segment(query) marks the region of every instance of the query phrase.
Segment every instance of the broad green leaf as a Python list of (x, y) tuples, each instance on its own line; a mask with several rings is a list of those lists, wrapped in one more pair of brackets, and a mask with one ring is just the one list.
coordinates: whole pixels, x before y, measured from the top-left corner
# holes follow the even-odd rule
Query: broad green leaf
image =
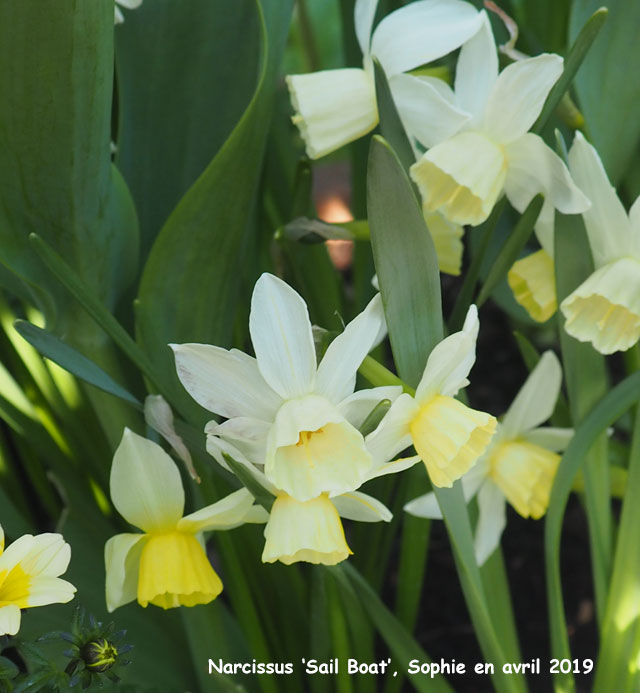
[[(611, 0), (606, 3), (609, 13), (607, 23), (600, 33), (576, 78), (576, 91), (592, 142), (598, 150), (611, 180), (614, 185), (621, 179), (636, 151), (640, 140), (640, 83), (629, 76), (640, 73), (640, 44), (637, 39), (640, 22), (640, 3), (624, 0)], [(574, 0), (570, 23), (570, 36), (575, 37), (586, 20), (602, 4), (597, 0)]]
[[(595, 589), (597, 618), (601, 624), (611, 569), (612, 553), (612, 523), (610, 505), (610, 488), (607, 435), (603, 434), (590, 451), (584, 462), (585, 491)], [(592, 408), (607, 393), (608, 381), (604, 357), (592, 348), (591, 344), (579, 342), (568, 335), (564, 329), (564, 317), (560, 310), (557, 315), (571, 417), (575, 428)], [(582, 218), (576, 215), (568, 216), (556, 214), (555, 252), (556, 289), (558, 304), (592, 273), (593, 267), (591, 256)]]
[[(255, 11), (262, 29), (260, 62), (244, 66), (258, 76), (256, 90), (241, 119), (211, 162), (174, 209), (154, 244), (143, 272), (136, 315), (137, 338), (172, 389), (180, 392), (172, 355), (167, 345), (172, 342), (198, 342), (225, 345), (230, 341), (245, 252), (250, 252), (255, 234), (254, 197), (259, 179), (265, 140), (269, 122), (275, 76), (286, 36), (291, 9), (291, 1), (266, 0), (263, 4), (256, 2)], [(189, 399), (183, 394), (183, 402)]]
[[(599, 437), (630, 408), (640, 400), (640, 371), (627, 378), (605, 395), (583, 419), (562, 458), (553, 487), (545, 522), (545, 556), (548, 603), (551, 625), (551, 651), (553, 657), (570, 659), (571, 655), (568, 639), (562, 592), (562, 583), (560, 569), (560, 550), (562, 523), (565, 510), (574, 479), (590, 450)], [(574, 689), (573, 674), (557, 674), (556, 690), (567, 691)], [(637, 527), (632, 531), (637, 532)]]
[(565, 60), (563, 73), (550, 92), (540, 115), (532, 128), (532, 132), (539, 133), (543, 128), (569, 89), (577, 73), (592, 45), (606, 21), (608, 12), (607, 8), (591, 3), (594, 7), (593, 15), (585, 14), (583, 21), (579, 26), (579, 31), (573, 33), (575, 39)]
[(408, 385), (415, 387), (421, 378), (428, 355), (443, 335), (440, 280), (436, 253), (433, 243), (411, 185), (399, 159), (382, 137), (374, 136), (371, 143), (367, 181), (367, 202), (372, 246), (395, 362), (399, 375)]
[(478, 295), (476, 303), (480, 307), (490, 295), (499, 282), (502, 281), (526, 244), (533, 230), (544, 201), (542, 195), (537, 195), (531, 201), (523, 213), (492, 266), (486, 279)]
[(56, 363), (77, 377), (92, 385), (129, 403), (138, 408), (142, 407), (141, 402), (116, 382), (104, 371), (92, 361), (51, 333), (25, 321), (19, 320), (15, 324), (16, 330), (33, 346), (43, 355)]
[(255, 87), (260, 43), (260, 28), (254, 0), (234, 0), (232, 12), (224, 0), (152, 0), (127, 14), (126, 21), (115, 29), (118, 100), (118, 139), (117, 162), (130, 186), (140, 216), (142, 257), (146, 258), (155, 238), (178, 201), (205, 169), (231, 132), (250, 100)]
[(35, 230), (69, 260), (79, 275), (108, 306), (112, 308), (134, 276), (138, 248), (137, 223), (128, 190), (111, 164), (110, 133), (113, 74), (113, 4), (110, 0), (41, 2), (37, 0), (8, 0), (0, 4), (0, 237), (3, 264), (33, 287), (52, 327), (56, 318), (56, 330), (78, 340), (83, 338), (83, 323), (77, 320), (75, 305), (60, 286), (48, 275), (28, 244), (28, 234)]

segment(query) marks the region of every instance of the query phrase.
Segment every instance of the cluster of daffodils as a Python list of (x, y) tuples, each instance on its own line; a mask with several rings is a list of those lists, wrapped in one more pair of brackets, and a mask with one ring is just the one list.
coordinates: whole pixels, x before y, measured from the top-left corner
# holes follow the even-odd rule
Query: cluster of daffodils
[(21, 610), (29, 608), (58, 603), (66, 603), (72, 600), (76, 591), (74, 586), (60, 577), (67, 569), (72, 551), (60, 534), (47, 533), (35, 536), (29, 535), (22, 536), (5, 549), (5, 538), (3, 530), (0, 525), (0, 635), (14, 635), (19, 631), (21, 620)]
[[(478, 461), (462, 478), (463, 493), (468, 501), (477, 496), (479, 514), (475, 538), (476, 559), (480, 565), (497, 549), (506, 523), (506, 501), (523, 517), (538, 519), (544, 515), (548, 506), (551, 489), (560, 457), (558, 453), (566, 448), (573, 434), (573, 429), (540, 427), (551, 415), (560, 391), (562, 376), (561, 368), (557, 358), (552, 352), (545, 352), (500, 423), (490, 444)], [(408, 503), (404, 509), (414, 516), (437, 519), (442, 517), (435, 495), (430, 492)]]

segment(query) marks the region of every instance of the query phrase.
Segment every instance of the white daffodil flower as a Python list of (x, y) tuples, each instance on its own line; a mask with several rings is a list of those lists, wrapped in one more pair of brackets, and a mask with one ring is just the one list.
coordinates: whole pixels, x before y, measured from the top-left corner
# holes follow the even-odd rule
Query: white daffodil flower
[(21, 609), (36, 607), (57, 603), (67, 603), (73, 599), (76, 589), (73, 585), (59, 577), (67, 570), (72, 550), (60, 534), (25, 535), (16, 540), (5, 551), (5, 538), (3, 529), (0, 525), (0, 636), (18, 634), (21, 622)]
[(546, 239), (544, 247), (515, 262), (509, 270), (507, 277), (509, 285), (517, 302), (526, 309), (531, 318), (539, 322), (545, 322), (557, 311), (557, 303), (553, 254), (552, 237)]
[(111, 498), (116, 509), (131, 524), (141, 529), (144, 533), (119, 534), (108, 540), (105, 547), (106, 579), (106, 603), (109, 612), (136, 599), (143, 608), (150, 603), (166, 609), (208, 603), (217, 597), (223, 588), (221, 580), (213, 569), (203, 547), (202, 532), (231, 529), (247, 522), (265, 522), (266, 514), (261, 508), (253, 505), (253, 497), (246, 489), (242, 489), (205, 508), (183, 517), (185, 495), (179, 471), (172, 458), (158, 445), (126, 429), (114, 457), (110, 479)]
[(421, 0), (409, 4), (393, 12), (383, 19), (371, 34), (378, 0), (356, 0), (354, 16), (357, 39), (363, 54), (363, 68), (344, 68), (299, 75), (290, 75), (286, 79), (295, 113), (293, 121), (298, 127), (305, 142), (308, 156), (313, 159), (321, 157), (370, 132), (379, 123), (372, 63), (372, 55), (377, 58), (388, 76), (401, 73), (440, 58), (460, 46), (479, 29), (479, 14), (470, 3), (459, 0)]
[[(279, 561), (287, 565), (302, 561), (318, 564), (333, 565), (346, 559), (352, 552), (347, 543), (341, 518), (364, 522), (390, 521), (393, 515), (383, 504), (373, 497), (354, 490), (331, 498), (326, 492), (306, 501), (300, 501), (273, 485), (264, 473), (260, 458), (248, 459), (246, 455), (217, 432), (225, 425), (217, 427), (213, 421), (207, 428), (207, 450), (221, 466), (232, 472), (222, 454), (228, 455), (245, 468), (263, 488), (275, 497), (264, 532), (265, 540), (262, 561), (268, 563)], [(373, 465), (362, 482), (384, 475), (404, 471), (420, 460), (417, 456), (388, 462), (388, 449), (376, 444), (371, 450)]]
[(116, 3), (114, 9), (115, 15), (114, 19), (116, 24), (124, 22), (124, 17), (121, 11), (118, 6), (119, 5), (128, 9), (136, 9), (141, 5), (143, 0), (115, 0)]
[[(562, 371), (557, 357), (550, 351), (544, 353), (505, 415), (488, 449), (476, 466), (462, 477), (463, 492), (468, 501), (477, 495), (479, 514), (475, 535), (475, 554), (479, 564), (484, 563), (498, 547), (502, 533), (506, 525), (506, 500), (524, 518), (540, 519), (547, 510), (552, 485), (560, 458), (557, 453), (565, 449), (573, 436), (573, 429), (540, 427), (551, 415), (561, 387)], [(436, 519), (443, 519), (434, 493), (429, 493), (406, 504), (404, 510), (415, 516)]]
[(640, 196), (627, 213), (610, 182), (597, 152), (578, 131), (569, 154), (569, 165), (576, 182), (593, 203), (583, 216), (595, 267), (594, 273), (589, 277), (562, 302), (561, 311), (566, 319), (565, 329), (570, 335), (583, 342), (591, 342), (600, 353), (608, 354), (629, 349), (640, 339)]
[(563, 60), (559, 55), (546, 54), (512, 63), (498, 75), (497, 52), (486, 11), (481, 11), (481, 29), (461, 49), (455, 76), (455, 93), (441, 80), (404, 74), (392, 76), (390, 81), (398, 110), (408, 132), (429, 150), (409, 170), (421, 193), (425, 209), (430, 212), (438, 211), (452, 223), (477, 225), (486, 220), (503, 191), (515, 209), (522, 213), (536, 194), (544, 193), (545, 201), (536, 226), (539, 238), (552, 233), (554, 208), (566, 214), (581, 213), (589, 207), (589, 201), (573, 182), (565, 165), (540, 137), (528, 132), (540, 113), (550, 90), (563, 72)]
[(399, 387), (373, 389), (354, 392), (357, 368), (385, 330), (384, 313), (379, 295), (332, 341), (318, 366), (307, 306), (301, 296), (284, 282), (271, 274), (263, 274), (256, 283), (252, 297), (249, 327), (256, 359), (239, 351), (200, 344), (171, 345), (175, 353), (178, 376), (189, 394), (206, 409), (229, 419), (221, 425), (212, 424), (216, 433), (232, 442), (254, 460), (264, 461), (266, 475), (274, 486), (301, 502), (313, 499), (324, 493), (333, 496), (351, 491), (359, 486), (372, 468), (373, 460), (358, 428), (375, 406), (384, 399), (394, 399), (401, 391)]
[(440, 487), (449, 487), (470, 469), (486, 449), (496, 428), (496, 419), (486, 413), (471, 409), (453, 397), (469, 383), (467, 377), (475, 360), (475, 347), (479, 326), (476, 306), (470, 306), (462, 331), (448, 336), (437, 345), (430, 354), (421, 380), (413, 397), (407, 393), (400, 394), (379, 426), (367, 439), (367, 446), (373, 453), (380, 446), (388, 460), (412, 443), (425, 465), (432, 483)]

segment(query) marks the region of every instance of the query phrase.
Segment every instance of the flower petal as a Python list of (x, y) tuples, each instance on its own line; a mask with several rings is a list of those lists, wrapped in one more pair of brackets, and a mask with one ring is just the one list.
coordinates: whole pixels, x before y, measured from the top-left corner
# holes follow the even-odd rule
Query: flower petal
[(57, 577), (45, 576), (38, 576), (32, 580), (29, 586), (28, 595), (26, 599), (26, 607), (36, 607), (60, 603), (67, 603), (73, 599), (77, 590), (74, 585)]
[(567, 333), (580, 341), (589, 342), (602, 354), (608, 354), (629, 349), (640, 339), (640, 259), (624, 258), (603, 266), (597, 270), (589, 277), (562, 302), (560, 308), (566, 319), (564, 327)]
[(353, 393), (353, 378), (362, 362), (374, 345), (378, 335), (385, 324), (385, 319), (381, 296), (378, 292), (363, 311), (346, 326), (345, 330), (332, 341), (326, 351), (318, 367), (316, 380), (315, 393), (325, 397), (334, 404), (338, 404), (345, 398)]
[(574, 429), (568, 428), (540, 427), (525, 433), (522, 437), (528, 442), (554, 452), (563, 452), (569, 444), (574, 434)]
[(457, 0), (422, 0), (410, 3), (386, 16), (374, 30), (371, 46), (371, 53), (379, 60), (388, 76), (408, 71), (448, 54), (469, 39), (479, 28), (481, 19), (478, 13), (470, 3)]
[(479, 515), (475, 535), (475, 553), (478, 564), (482, 565), (493, 553), (499, 546), (501, 537), (506, 525), (506, 505), (504, 496), (498, 487), (490, 482), (483, 484), (478, 493), (478, 501)]
[(480, 224), (488, 217), (503, 189), (507, 173), (507, 161), (503, 147), (479, 132), (463, 131), (429, 149), (410, 169), (411, 177), (418, 187), (423, 201), (423, 210), (430, 212), (439, 212), (452, 223), (476, 225)]
[(596, 268), (631, 253), (631, 226), (629, 218), (615, 190), (610, 183), (602, 162), (595, 148), (585, 140), (584, 136), (578, 131), (575, 136), (573, 144), (569, 152), (569, 167), (574, 180), (591, 202), (591, 207), (582, 214), (584, 220)]
[(373, 459), (372, 471), (392, 459), (397, 454), (411, 445), (411, 437), (409, 425), (418, 410), (415, 401), (409, 394), (403, 392), (393, 403), (389, 411), (375, 430), (366, 437), (366, 446)]
[(171, 457), (158, 445), (134, 433), (127, 428), (114, 456), (110, 479), (111, 498), (118, 512), (131, 524), (147, 532), (163, 531), (174, 528), (183, 513), (184, 505), (184, 491), (179, 471)]
[(456, 66), (455, 85), (456, 102), (457, 106), (472, 115), (474, 125), (479, 125), (482, 116), (489, 96), (498, 76), (498, 63), (497, 50), (490, 23), (486, 11), (482, 9), (480, 13), (481, 24), (479, 31), (474, 35), (462, 46)]
[(443, 520), (442, 512), (438, 503), (434, 492), (429, 492), (410, 501), (404, 505), (404, 511), (416, 517)]
[(434, 347), (429, 357), (421, 380), (417, 388), (415, 398), (418, 403), (425, 402), (435, 395), (440, 394), (453, 397), (462, 388), (468, 384), (467, 377), (475, 362), (476, 354), (476, 342), (479, 329), (479, 322), (477, 309), (476, 305), (470, 305), (462, 330), (447, 337)]
[(179, 531), (195, 534), (202, 531), (207, 531), (229, 529), (236, 527), (244, 523), (244, 519), (254, 503), (254, 499), (247, 489), (243, 488), (230, 494), (219, 501), (186, 516), (180, 520), (177, 527)]
[(537, 427), (551, 417), (560, 391), (562, 380), (562, 370), (558, 359), (552, 351), (546, 351), (530, 374), (505, 415), (500, 427), (503, 437), (507, 439), (514, 438)]
[(366, 56), (369, 52), (371, 36), (371, 32), (378, 4), (378, 0), (356, 0), (354, 11), (354, 22), (356, 35), (362, 54)]
[(7, 574), (28, 554), (34, 545), (36, 539), (31, 535), (23, 535), (11, 544), (0, 556), (0, 575)]
[(71, 555), (71, 549), (60, 534), (45, 533), (35, 536), (31, 547), (27, 554), (21, 559), (20, 566), (26, 574), (33, 577), (38, 576), (57, 577), (61, 575), (67, 570)]
[(388, 399), (393, 403), (402, 392), (401, 386), (383, 386), (364, 390), (360, 390), (354, 393), (342, 401), (338, 406), (338, 410), (351, 425), (358, 429), (360, 429), (365, 420), (377, 405), (383, 400)]
[(470, 118), (469, 114), (455, 105), (453, 92), (450, 92), (450, 98), (446, 98), (440, 90), (436, 88), (434, 83), (442, 80), (420, 77), (407, 74), (399, 74), (391, 77), (389, 83), (395, 104), (405, 129), (410, 136), (415, 137), (424, 147), (431, 147), (451, 137), (461, 130)]
[(251, 460), (255, 460), (255, 464), (264, 464), (268, 434), (271, 428), (272, 424), (256, 419), (245, 417), (235, 417), (219, 424), (214, 421), (209, 422), (205, 427), (205, 434), (219, 436), (231, 443), (247, 457)]
[(312, 73), (287, 76), (286, 81), (295, 113), (292, 120), (298, 128), (306, 146), (307, 155), (312, 159), (316, 159), (332, 152), (370, 132), (378, 124), (378, 114), (374, 84), (371, 78), (362, 68), (343, 68)]
[(257, 361), (253, 358), (236, 350), (229, 351), (216, 346), (191, 343), (189, 344), (170, 344), (175, 354), (177, 374), (182, 384), (193, 399), (206, 409), (227, 418), (242, 416), (248, 416), (268, 421), (273, 419), (282, 399), (266, 384), (259, 371)]
[(440, 272), (458, 276), (461, 272), (464, 247), (462, 240), (464, 232), (463, 226), (449, 221), (440, 214), (427, 212), (423, 210), (427, 227), (433, 240), (438, 260), (438, 264)]
[(517, 61), (508, 66), (500, 73), (488, 98), (484, 118), (484, 129), (492, 137), (504, 144), (512, 142), (528, 132), (541, 112), (549, 92), (563, 72), (563, 58), (554, 54), (543, 54), (538, 56)]
[(375, 498), (366, 494), (354, 491), (331, 499), (339, 514), (343, 518), (355, 521), (366, 522), (380, 522), (378, 521), (390, 522), (393, 516), (387, 507)]
[(266, 382), (285, 399), (302, 396), (313, 391), (316, 377), (316, 355), (307, 307), (301, 296), (283, 281), (270, 274), (264, 273), (257, 281), (252, 295), (249, 327), (259, 369)]
[(515, 262), (508, 272), (507, 279), (516, 301), (525, 308), (531, 317), (538, 322), (545, 322), (557, 311), (557, 305), (554, 264), (553, 260), (545, 250), (541, 249)]
[[(505, 183), (505, 192), (510, 202), (516, 210), (522, 213), (536, 194), (543, 193), (545, 197), (545, 206), (543, 210), (550, 205), (564, 214), (577, 214), (589, 209), (590, 203), (584, 194), (575, 184), (567, 168), (558, 155), (549, 148), (539, 136), (527, 133), (507, 146), (508, 171)], [(548, 242), (545, 247), (549, 253)]]
[(228, 442), (214, 435), (207, 435), (206, 446), (207, 452), (225, 469), (231, 473), (233, 473), (224, 458), (223, 453), (231, 457), (245, 468), (255, 479), (258, 483), (270, 493), (274, 495), (277, 493), (277, 489), (267, 478), (264, 473), (237, 448)]
[(301, 561), (317, 564), (334, 565), (344, 560), (352, 553), (346, 541), (341, 521), (335, 506), (325, 495), (304, 502), (300, 502), (284, 494), (277, 498), (273, 505), (268, 522), (264, 530), (265, 544), (261, 560), (266, 563), (271, 563), (279, 560), (287, 565)]
[(5, 635), (16, 635), (20, 629), (21, 617), (21, 612), (19, 607), (13, 604), (9, 604), (0, 607), (0, 636)]
[(137, 593), (140, 558), (146, 535), (130, 533), (126, 534), (120, 534), (110, 538), (105, 546), (106, 584), (106, 603), (108, 612), (112, 612), (117, 608), (126, 604), (136, 599)]
[(417, 455), (409, 457), (397, 459), (391, 462), (384, 463), (373, 467), (367, 475), (365, 480), (369, 480), (380, 477), (401, 472), (412, 467), (422, 459)]

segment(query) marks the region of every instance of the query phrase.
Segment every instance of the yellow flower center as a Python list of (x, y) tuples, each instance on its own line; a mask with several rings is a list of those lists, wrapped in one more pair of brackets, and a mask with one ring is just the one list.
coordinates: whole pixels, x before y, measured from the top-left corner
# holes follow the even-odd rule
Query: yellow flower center
[(201, 545), (194, 535), (185, 532), (174, 531), (165, 533), (149, 534), (141, 554), (138, 584), (138, 601), (144, 608), (150, 603), (166, 609), (179, 606), (191, 606), (208, 603), (217, 597), (222, 590), (222, 582), (213, 569)]
[(560, 460), (560, 455), (523, 440), (516, 439), (496, 446), (489, 458), (489, 476), (502, 491), (510, 503), (521, 516), (537, 519), (543, 516), (548, 506), (550, 494), (558, 464)]
[(449, 487), (469, 470), (486, 449), (496, 429), (496, 419), (489, 414), (471, 409), (452, 397), (436, 395), (423, 405), (417, 415), (410, 424), (410, 431), (415, 448), (425, 464), (431, 480), (434, 485), (441, 487)]
[(23, 569), (20, 565), (16, 565), (11, 571), (3, 571), (0, 575), (0, 608), (9, 604), (14, 604), (20, 608), (26, 608), (28, 604), (29, 591), (32, 583), (32, 578)]

